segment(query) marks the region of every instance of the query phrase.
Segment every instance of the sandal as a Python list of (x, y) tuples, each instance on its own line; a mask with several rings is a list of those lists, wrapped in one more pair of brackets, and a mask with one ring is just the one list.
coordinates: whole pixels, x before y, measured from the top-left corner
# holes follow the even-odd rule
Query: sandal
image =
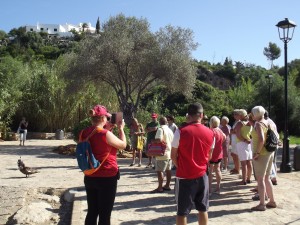
[(247, 182), (241, 181), (236, 184), (238, 185), (247, 185)]
[(163, 190), (153, 189), (155, 190), (150, 191), (150, 193), (163, 193), (165, 191)]
[(267, 208), (277, 208), (277, 206), (276, 202), (268, 202), (266, 205)]
[(277, 184), (277, 179), (276, 178), (272, 178), (271, 181), (273, 185), (277, 185), (278, 183)]
[(250, 189), (251, 192), (258, 192), (257, 188), (252, 188), (254, 189)]
[(239, 171), (235, 170), (237, 169), (232, 169), (230, 172), (230, 174), (239, 174)]
[(171, 188), (169, 187), (163, 187), (163, 190), (167, 191), (171, 191)]
[[(256, 201), (260, 200), (259, 194), (255, 194), (252, 198), (253, 201)], [(268, 198), (269, 197), (265, 196), (265, 200), (268, 200)]]
[(265, 211), (266, 210), (266, 206), (264, 205), (262, 205), (260, 204), (256, 206), (251, 208), (252, 211)]

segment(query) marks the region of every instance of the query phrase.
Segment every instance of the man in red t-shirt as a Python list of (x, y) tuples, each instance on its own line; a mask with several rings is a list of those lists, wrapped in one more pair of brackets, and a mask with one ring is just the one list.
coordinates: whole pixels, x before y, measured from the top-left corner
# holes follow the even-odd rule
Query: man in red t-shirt
[(203, 107), (199, 102), (188, 105), (187, 124), (176, 130), (172, 144), (171, 159), (172, 157), (173, 162), (177, 168), (176, 175), (176, 180), (175, 193), (177, 204), (177, 210), (176, 225), (187, 225), (187, 216), (190, 212), (194, 204), (199, 213), (198, 220), (200, 225), (206, 225), (208, 222), (209, 192), (209, 186), (207, 174), (207, 167), (214, 141), (214, 135), (212, 131), (201, 123), (203, 116)]

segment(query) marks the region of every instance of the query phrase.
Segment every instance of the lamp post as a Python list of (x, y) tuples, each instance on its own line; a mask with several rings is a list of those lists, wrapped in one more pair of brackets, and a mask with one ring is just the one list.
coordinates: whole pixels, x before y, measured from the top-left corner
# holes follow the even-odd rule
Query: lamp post
[(268, 107), (269, 116), (270, 118), (271, 110), (271, 80), (273, 77), (273, 75), (267, 75), (264, 77), (269, 79), (269, 92)]
[(284, 61), (285, 69), (284, 98), (284, 130), (283, 148), (282, 157), (282, 162), (280, 167), (280, 171), (283, 172), (291, 172), (292, 169), (290, 161), (289, 139), (288, 128), (288, 78), (287, 57), (287, 44), (293, 37), (294, 30), (296, 26), (296, 24), (292, 21), (287, 18), (284, 18), (286, 19), (277, 23), (279, 37), (284, 43)]

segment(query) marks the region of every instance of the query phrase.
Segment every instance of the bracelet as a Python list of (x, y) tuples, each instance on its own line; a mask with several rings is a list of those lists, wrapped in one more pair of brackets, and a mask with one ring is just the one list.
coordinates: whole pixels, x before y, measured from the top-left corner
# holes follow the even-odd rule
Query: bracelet
[(260, 155), (259, 151), (258, 153), (257, 151), (256, 154)]

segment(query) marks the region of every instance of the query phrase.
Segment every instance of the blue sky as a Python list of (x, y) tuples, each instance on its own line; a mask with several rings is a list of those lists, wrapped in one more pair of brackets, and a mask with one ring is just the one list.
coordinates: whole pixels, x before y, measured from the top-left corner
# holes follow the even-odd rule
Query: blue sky
[[(282, 54), (280, 58), (274, 61), (275, 65), (284, 66), (283, 46), (283, 42), (279, 40), (276, 24), (285, 18), (289, 19), (300, 25), (300, 0), (211, 0), (207, 1), (199, 0), (98, 0), (90, 0), (86, 1), (80, 0), (26, 0), (10, 0), (1, 2), (0, 15), (0, 29), (7, 32), (13, 28), (17, 28), (26, 25), (34, 25), (38, 22), (52, 24), (62, 24), (66, 23), (75, 24), (82, 22), (91, 22), (94, 27), (99, 15), (100, 22), (108, 21), (109, 17), (122, 13), (126, 16), (134, 16), (138, 18), (146, 18), (150, 24), (153, 32), (169, 24), (192, 29), (194, 33), (194, 40), (199, 43), (198, 49), (193, 52), (193, 57), (198, 60), (205, 60), (213, 63), (224, 62), (225, 58), (229, 57), (234, 61), (239, 61), (245, 63), (252, 63), (267, 68), (271, 66), (263, 54), (263, 49), (271, 42), (276, 43), (282, 50)], [(296, 27), (293, 40), (288, 43), (288, 61), (295, 59), (300, 59), (300, 27)]]

